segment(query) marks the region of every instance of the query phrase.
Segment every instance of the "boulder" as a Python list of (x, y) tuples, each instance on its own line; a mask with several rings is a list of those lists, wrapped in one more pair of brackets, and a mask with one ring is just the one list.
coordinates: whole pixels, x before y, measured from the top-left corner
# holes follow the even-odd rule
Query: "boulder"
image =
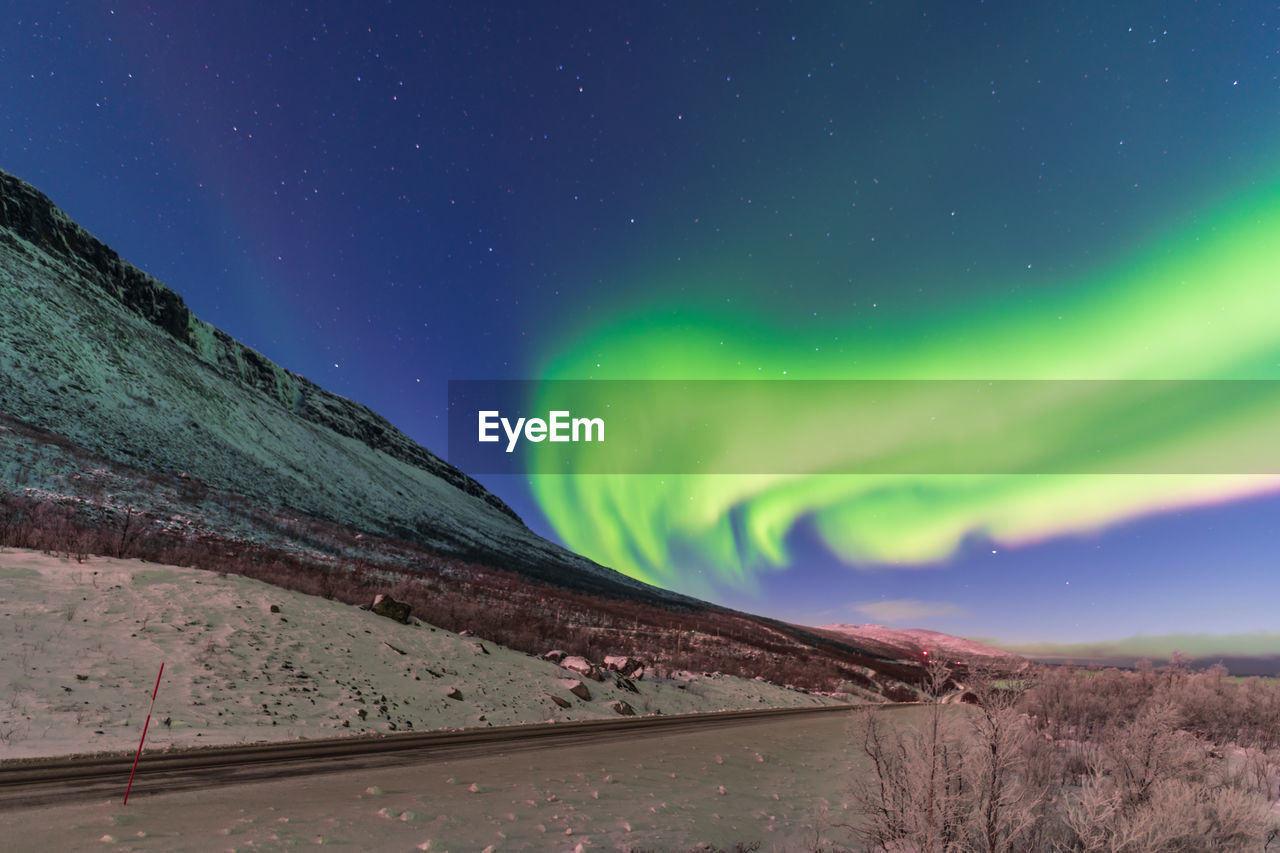
[(560, 696), (555, 694), (550, 694), (549, 697), (555, 704), (561, 708), (567, 708), (571, 707), (571, 703), (567, 700)]
[(584, 701), (588, 701), (592, 698), (588, 687), (579, 680), (570, 678), (561, 678), (556, 680), (560, 687), (566, 690)]
[(561, 667), (586, 675), (594, 666), (584, 658), (580, 656), (567, 656), (558, 661)]
[(604, 657), (604, 668), (611, 671), (616, 672), (624, 676), (632, 676), (635, 672), (643, 670), (644, 666), (643, 662), (630, 656), (622, 655), (612, 655)]
[(609, 707), (617, 713), (624, 716), (634, 716), (636, 711), (626, 702), (622, 700), (616, 700), (609, 703)]
[(596, 681), (603, 681), (603, 676), (600, 672), (599, 668), (594, 665), (581, 656), (567, 656), (560, 662), (560, 666)]
[(558, 664), (567, 657), (567, 652), (560, 650), (552, 650), (546, 652), (542, 655), (542, 659)]
[(638, 694), (640, 691), (631, 680), (618, 674), (614, 674), (614, 682), (616, 687)]
[(395, 601), (391, 596), (384, 594), (377, 594), (374, 599), (371, 608), (374, 613), (404, 624), (409, 624), (411, 607), (408, 603)]

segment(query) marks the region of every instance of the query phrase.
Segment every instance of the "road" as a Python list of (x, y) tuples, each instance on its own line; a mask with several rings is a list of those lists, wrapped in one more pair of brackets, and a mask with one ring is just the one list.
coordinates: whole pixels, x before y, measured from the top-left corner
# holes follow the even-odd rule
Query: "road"
[[(646, 717), (501, 727), (455, 731), (394, 734), (376, 738), (354, 737), (142, 754), (130, 799), (152, 793), (165, 793), (352, 770), (402, 766), (480, 756), (660, 737), (683, 731), (707, 731), (753, 725), (792, 716), (849, 713), (855, 706), (827, 706)], [(133, 760), (132, 754), (104, 757), (26, 761), (0, 765), (0, 812), (48, 804), (122, 797)]]

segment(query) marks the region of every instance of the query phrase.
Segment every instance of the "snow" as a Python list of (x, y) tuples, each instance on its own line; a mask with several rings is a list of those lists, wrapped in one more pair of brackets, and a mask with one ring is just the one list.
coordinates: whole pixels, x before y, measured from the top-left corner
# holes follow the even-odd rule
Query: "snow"
[(997, 659), (1006, 661), (1018, 657), (1008, 652), (967, 639), (925, 629), (896, 629), (874, 624), (857, 625), (839, 623), (818, 626), (818, 630), (839, 635), (855, 642), (875, 642), (889, 646), (913, 659), (919, 659), (921, 651), (928, 650), (931, 657), (941, 656), (949, 660)]
[[(464, 637), (417, 621), (407, 626), (354, 607), (273, 587), (245, 577), (94, 556), (83, 561), (29, 551), (1, 550), (0, 559), (0, 686), (0, 759), (135, 749), (161, 662), (166, 665), (147, 740), (150, 749), (271, 741), (373, 732), (443, 729), (616, 717), (609, 703), (625, 700), (639, 715), (822, 704), (832, 700), (750, 680), (685, 673), (671, 680), (635, 680), (638, 695), (609, 681), (587, 681), (591, 698), (583, 701), (560, 682), (574, 674), (552, 663), (473, 637)], [(570, 704), (562, 709), (550, 698), (554, 693)], [(448, 698), (455, 687), (463, 698)]]
[[(453, 470), (369, 411), (306, 382), (192, 316), (188, 317), (187, 344), (125, 307), (89, 280), (86, 261), (53, 256), (15, 233), (0, 230), (0, 372), (0, 411), (61, 435), (92, 452), (164, 477), (184, 472), (210, 486), (244, 495), (262, 505), (333, 519), (349, 527), (404, 538), (451, 553), (509, 555), (511, 561), (589, 575), (636, 589), (654, 590), (542, 539), (514, 518), (443, 478)], [(320, 424), (327, 417), (348, 424), (353, 432), (369, 431), (403, 451), (401, 459)], [(14, 473), (0, 477), (0, 483), (30, 485)], [(263, 389), (252, 387), (248, 377), (256, 377)], [(300, 407), (315, 415), (299, 416)]]
[[(132, 796), (126, 808), (116, 796), (107, 801), (31, 809), (4, 815), (9, 838), (36, 839), (33, 849), (202, 850), (283, 849), (321, 844), (348, 850), (690, 850), (700, 843), (730, 850), (739, 842), (760, 842), (760, 851), (809, 850), (818, 836), (851, 847), (850, 831), (837, 826), (854, 821), (849, 782), (864, 762), (850, 740), (848, 716), (835, 714), (771, 721), (734, 729), (670, 734), (663, 737), (515, 751), (499, 755), (444, 760), (154, 796)], [(106, 833), (115, 841), (96, 843)]]

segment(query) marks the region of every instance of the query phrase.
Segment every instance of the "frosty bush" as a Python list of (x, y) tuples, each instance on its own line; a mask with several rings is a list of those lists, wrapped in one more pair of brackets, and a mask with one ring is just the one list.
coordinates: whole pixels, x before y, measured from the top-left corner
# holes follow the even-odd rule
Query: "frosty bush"
[(1278, 830), (1269, 808), (1280, 790), (1280, 757), (1274, 744), (1280, 685), (1259, 679), (1232, 681), (1221, 667), (1194, 674), (1179, 660), (1163, 670), (1089, 672), (1067, 668), (1041, 668), (1032, 687), (1026, 679), (1003, 681), (975, 667), (955, 681), (936, 673), (932, 681), (968, 691), (973, 708), (932, 704), (919, 726), (896, 724), (881, 711), (867, 711), (854, 742), (868, 758), (869, 773), (855, 781), (854, 794), (864, 820), (851, 828), (869, 851), (1078, 851), (1124, 853), (1263, 850), (1274, 843)]

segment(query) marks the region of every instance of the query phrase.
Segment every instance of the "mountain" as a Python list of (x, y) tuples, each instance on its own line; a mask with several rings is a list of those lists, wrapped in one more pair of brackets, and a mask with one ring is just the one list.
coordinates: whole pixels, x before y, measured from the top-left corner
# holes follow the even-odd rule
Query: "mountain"
[(536, 536), (500, 499), (359, 403), (340, 397), (289, 371), (193, 315), (176, 292), (124, 260), (59, 210), (47, 197), (12, 175), (0, 171), (0, 388), (0, 546), (37, 549), (77, 559), (96, 553), (241, 575), (351, 604), (367, 604), (375, 593), (391, 591), (431, 625), (479, 636), (533, 655), (557, 648), (601, 662), (606, 655), (634, 655), (659, 672), (686, 670), (721, 672), (877, 700), (918, 698), (922, 675), (919, 661), (877, 651), (844, 637), (746, 614), (641, 583)]
[(1003, 666), (1018, 665), (1022, 658), (1009, 652), (974, 641), (934, 631), (922, 629), (895, 629), (873, 624), (858, 625), (835, 623), (816, 627), (815, 630), (830, 636), (855, 642), (861, 647), (895, 659), (918, 661), (928, 658), (965, 662), (984, 661)]
[(176, 292), (127, 262), (70, 219), (43, 194), (11, 175), (0, 171), (0, 375), (0, 412), (61, 436), (102, 457), (160, 475), (185, 476), (277, 508), (329, 520), (362, 531), (397, 538), (571, 588), (620, 592), (671, 601), (688, 600), (643, 584), (598, 565), (532, 533), (506, 504), (471, 478), (416, 443), (368, 408), (332, 393), (278, 365), (193, 315)]

